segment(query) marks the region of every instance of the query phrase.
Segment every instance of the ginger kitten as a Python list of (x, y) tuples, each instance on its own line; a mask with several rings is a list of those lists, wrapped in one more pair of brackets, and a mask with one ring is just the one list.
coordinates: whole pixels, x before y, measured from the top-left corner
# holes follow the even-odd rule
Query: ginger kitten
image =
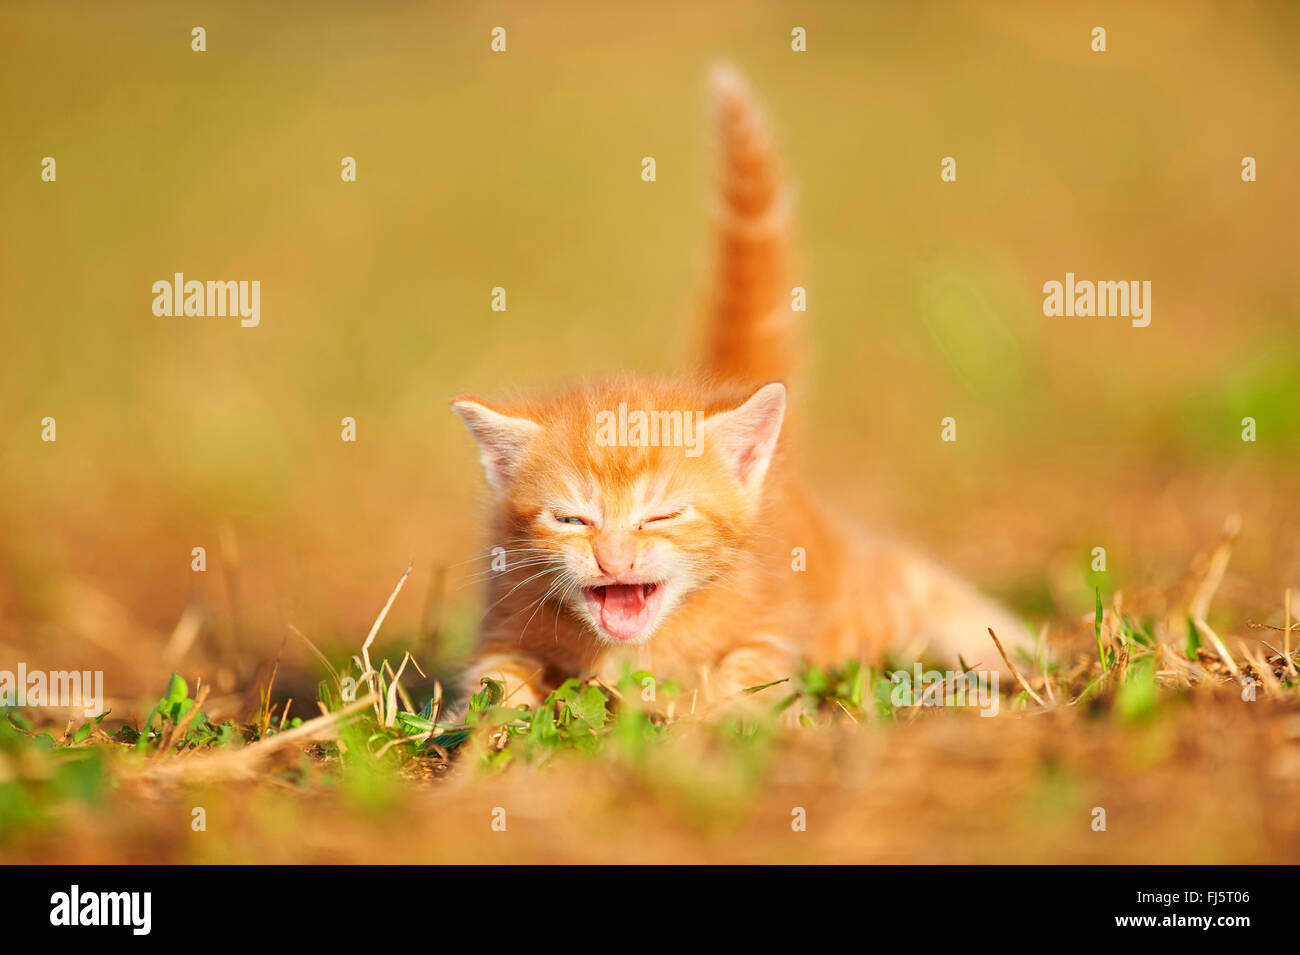
[[(511, 703), (536, 704), (568, 676), (616, 678), (624, 661), (703, 691), (708, 702), (725, 700), (750, 687), (794, 676), (804, 661), (833, 666), (854, 658), (877, 662), (888, 650), (906, 659), (937, 658), (989, 670), (1002, 667), (986, 629), (993, 626), (1009, 651), (1030, 645), (1023, 625), (961, 580), (902, 547), (873, 541), (817, 506), (799, 480), (781, 433), (788, 402), (784, 379), (796, 363), (795, 313), (790, 308), (785, 194), (766, 127), (737, 75), (721, 69), (712, 77), (722, 161), (717, 230), (717, 284), (703, 371), (681, 381), (653, 381), (627, 376), (546, 398), (493, 404), (468, 396), (452, 402), (476, 439), (492, 497), (491, 542), (506, 550), (506, 569), (492, 576), (477, 652), (466, 677), (471, 691), (485, 675), (504, 681)], [(807, 554), (806, 570), (794, 570), (795, 547)]]

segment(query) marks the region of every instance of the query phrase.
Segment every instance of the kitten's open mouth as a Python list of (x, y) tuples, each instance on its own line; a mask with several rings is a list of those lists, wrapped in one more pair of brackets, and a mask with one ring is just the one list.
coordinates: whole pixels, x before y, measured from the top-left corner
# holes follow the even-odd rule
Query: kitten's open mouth
[(662, 598), (662, 587), (657, 583), (638, 583), (634, 584), (615, 584), (584, 589), (584, 594), (589, 610), (606, 633), (615, 639), (624, 641), (633, 640), (645, 634), (656, 617)]

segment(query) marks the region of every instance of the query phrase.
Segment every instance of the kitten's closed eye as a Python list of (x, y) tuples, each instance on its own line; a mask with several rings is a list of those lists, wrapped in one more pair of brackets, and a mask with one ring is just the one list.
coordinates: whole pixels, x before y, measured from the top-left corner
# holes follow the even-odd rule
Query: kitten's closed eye
[(681, 516), (685, 511), (685, 507), (673, 512), (644, 519), (641, 523), (644, 525), (662, 522), (670, 521)]

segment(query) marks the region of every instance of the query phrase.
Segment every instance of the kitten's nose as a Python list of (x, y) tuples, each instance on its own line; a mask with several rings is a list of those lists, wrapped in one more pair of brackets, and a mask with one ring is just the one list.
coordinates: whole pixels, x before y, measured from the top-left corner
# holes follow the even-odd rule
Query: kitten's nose
[(631, 572), (636, 562), (636, 541), (629, 535), (604, 534), (597, 536), (592, 545), (593, 553), (600, 570), (607, 576), (618, 578)]

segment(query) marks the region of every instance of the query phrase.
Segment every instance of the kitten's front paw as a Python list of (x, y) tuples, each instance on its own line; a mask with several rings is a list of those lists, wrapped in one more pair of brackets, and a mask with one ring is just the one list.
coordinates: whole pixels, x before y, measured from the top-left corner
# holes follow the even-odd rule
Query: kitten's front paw
[[(713, 681), (715, 690), (720, 691), (724, 706), (733, 708), (771, 719), (776, 707), (797, 688), (793, 676), (798, 670), (797, 660), (781, 641), (772, 640), (740, 648), (729, 653), (721, 662)], [(781, 723), (792, 718), (798, 726), (798, 717), (802, 710), (801, 700), (796, 699), (778, 714)], [(793, 711), (793, 717), (786, 716)]]
[(542, 703), (546, 694), (539, 681), (545, 666), (523, 657), (495, 655), (477, 660), (470, 666), (465, 683), (466, 699), (483, 689), (483, 679), (492, 679), (503, 684), (503, 696), (499, 705), (514, 707), (522, 704), (534, 708)]
[[(810, 721), (815, 719), (808, 709), (803, 704), (801, 700), (796, 699), (793, 703), (783, 709), (779, 714), (778, 721), (782, 728), (789, 730), (799, 729), (808, 726)], [(805, 721), (805, 715), (809, 717)]]

